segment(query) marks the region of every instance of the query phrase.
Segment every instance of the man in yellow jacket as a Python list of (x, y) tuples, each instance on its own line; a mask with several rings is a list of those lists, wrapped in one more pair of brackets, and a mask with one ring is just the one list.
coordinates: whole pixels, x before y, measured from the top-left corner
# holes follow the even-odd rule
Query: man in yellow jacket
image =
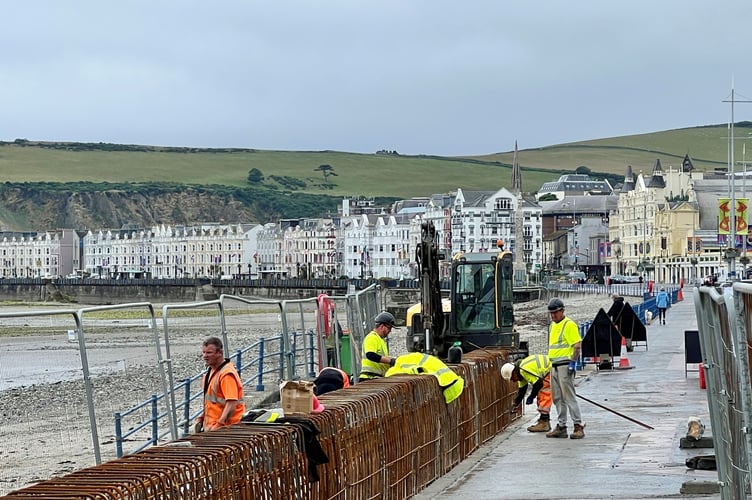
[(388, 347), (385, 339), (389, 334), (395, 325), (395, 317), (390, 313), (385, 311), (378, 314), (374, 319), (375, 326), (373, 330), (367, 334), (363, 341), (362, 350), (361, 370), (359, 378), (359, 382), (361, 382), (373, 379), (383, 377), (389, 367), (394, 365), (395, 358), (389, 356)]
[(449, 367), (436, 357), (426, 354), (416, 352), (398, 356), (393, 367), (389, 368), (385, 376), (387, 377), (400, 374), (426, 374), (435, 376), (443, 392), (444, 397), (447, 404), (452, 402), (460, 396), (464, 387), (464, 380), (460, 377)]
[[(548, 305), (551, 322), (549, 329), (549, 345), (548, 356), (552, 365), (551, 374), (551, 384), (553, 400), (558, 412), (558, 422), (555, 428), (546, 434), (546, 437), (580, 439), (584, 438), (584, 427), (579, 406), (577, 402), (574, 384), (575, 370), (575, 364), (581, 353), (581, 340), (577, 324), (565, 316), (563, 300), (557, 298), (552, 298)], [(568, 436), (567, 427), (567, 419), (569, 413), (575, 426), (572, 434)]]
[(551, 364), (547, 355), (538, 354), (529, 356), (514, 363), (505, 363), (501, 369), (501, 374), (504, 379), (518, 383), (518, 392), (514, 401), (514, 407), (518, 411), (529, 386), (533, 386), (530, 393), (526, 400), (527, 405), (531, 404), (537, 399), (537, 404), (539, 415), (539, 421), (526, 429), (530, 432), (547, 432), (551, 430), (550, 423), (550, 411), (552, 404), (552, 398), (550, 380)]

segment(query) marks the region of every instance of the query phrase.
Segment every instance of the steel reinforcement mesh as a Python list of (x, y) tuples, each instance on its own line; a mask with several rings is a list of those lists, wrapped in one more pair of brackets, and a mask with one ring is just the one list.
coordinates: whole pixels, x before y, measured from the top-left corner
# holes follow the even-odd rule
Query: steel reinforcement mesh
[(508, 348), (466, 353), (461, 364), (449, 365), (466, 381), (462, 396), (448, 405), (434, 376), (398, 376), (370, 381), (324, 395), (318, 399), (327, 407), (323, 413), (308, 416), (320, 432), (316, 438), (329, 460), (325, 465), (311, 465), (305, 451), (306, 436), (301, 426), (294, 423), (243, 423), (217, 431), (190, 435), (185, 438), (12, 492), (3, 498), (143, 500), (173, 498), (190, 499), (403, 499), (412, 496), (454, 467), (481, 445), (505, 429), (519, 415), (510, 413), (517, 385), (503, 381), (499, 369), (510, 355)]

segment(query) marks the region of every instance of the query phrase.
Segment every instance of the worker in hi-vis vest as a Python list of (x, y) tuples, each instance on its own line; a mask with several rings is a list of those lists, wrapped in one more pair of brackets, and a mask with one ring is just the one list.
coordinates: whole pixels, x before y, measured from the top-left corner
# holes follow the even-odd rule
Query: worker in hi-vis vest
[(424, 353), (415, 352), (398, 356), (393, 367), (386, 372), (386, 377), (402, 374), (425, 374), (435, 376), (442, 390), (446, 403), (450, 403), (460, 396), (464, 387), (464, 380), (438, 358)]
[(240, 422), (245, 410), (242, 381), (231, 360), (224, 357), (222, 341), (216, 337), (210, 337), (204, 341), (202, 349), (202, 356), (208, 370), (203, 375), (204, 413), (196, 419), (195, 432), (214, 430)]
[(531, 405), (537, 398), (537, 409), (539, 413), (539, 418), (536, 424), (526, 428), (530, 432), (547, 432), (551, 430), (550, 423), (550, 412), (552, 404), (552, 398), (550, 380), (551, 364), (547, 355), (538, 354), (528, 356), (513, 363), (505, 363), (501, 369), (502, 378), (518, 383), (518, 392), (514, 401), (514, 410), (519, 411), (522, 401), (526, 394), (528, 387), (532, 387), (531, 391), (526, 400), (526, 404)]
[(367, 334), (363, 341), (362, 350), (361, 370), (359, 378), (360, 382), (383, 377), (389, 367), (394, 365), (394, 358), (389, 356), (388, 347), (385, 339), (389, 334), (395, 325), (395, 317), (390, 313), (385, 311), (378, 314), (374, 319), (375, 326), (373, 330)]

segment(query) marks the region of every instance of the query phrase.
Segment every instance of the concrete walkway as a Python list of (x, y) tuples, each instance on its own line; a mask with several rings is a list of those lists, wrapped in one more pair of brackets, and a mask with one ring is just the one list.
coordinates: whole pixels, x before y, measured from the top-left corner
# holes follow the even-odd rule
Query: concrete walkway
[(488, 500), (515, 499), (594, 499), (719, 498), (716, 471), (699, 471), (686, 468), (685, 460), (691, 456), (713, 454), (713, 449), (679, 449), (679, 440), (687, 434), (687, 417), (698, 416), (706, 426), (705, 436), (712, 435), (705, 390), (700, 389), (697, 365), (690, 365), (685, 379), (684, 346), (684, 329), (697, 329), (692, 293), (688, 291), (681, 302), (668, 309), (666, 325), (651, 324), (648, 328), (648, 346), (637, 346), (627, 357), (633, 369), (614, 371), (597, 371), (590, 365), (577, 375), (577, 393), (585, 397), (653, 427), (649, 430), (580, 399), (586, 436), (583, 440), (553, 439), (526, 431), (526, 427), (537, 419), (537, 413), (529, 407), (525, 416), (506, 431), (480, 449), (468, 459), (414, 498), (423, 500), (436, 499)]

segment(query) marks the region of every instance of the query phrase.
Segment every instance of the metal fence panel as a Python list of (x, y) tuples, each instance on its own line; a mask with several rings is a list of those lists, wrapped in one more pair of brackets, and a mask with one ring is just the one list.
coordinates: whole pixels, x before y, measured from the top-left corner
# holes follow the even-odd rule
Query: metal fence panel
[(736, 315), (731, 295), (726, 297), (711, 287), (702, 287), (694, 294), (704, 369), (706, 370), (707, 395), (720, 485), (722, 498), (746, 499), (745, 491), (749, 485), (748, 463), (745, 442), (741, 384), (750, 382), (742, 380), (736, 357), (739, 347), (736, 343), (734, 328)]
[[(313, 378), (327, 356), (318, 348), (330, 340), (318, 338), (316, 298), (279, 301), (225, 295), (207, 302), (168, 304), (156, 309), (150, 302), (69, 309), (51, 306), (49, 310), (0, 313), (0, 335), (4, 339), (0, 356), (0, 396), (4, 411), (0, 413), (0, 450), (16, 450), (16, 454), (0, 454), (0, 495), (46, 477), (55, 464), (60, 475), (189, 435), (195, 418), (202, 411), (201, 374), (205, 368), (201, 356), (201, 343), (211, 335), (223, 339), (225, 355), (234, 361), (243, 379), (246, 405), (252, 407), (277, 388), (280, 381), (289, 378)], [(335, 306), (334, 317), (340, 331), (332, 337), (338, 355), (343, 344), (349, 348), (350, 373), (359, 373), (360, 346), (379, 310), (379, 286), (342, 297), (331, 297)], [(30, 430), (47, 429), (55, 438), (29, 444)]]
[[(78, 337), (79, 327), (76, 311), (68, 308), (52, 307), (41, 312), (19, 307), (19, 312), (7, 312), (0, 314), (0, 337), (2, 341), (0, 352), (0, 390), (2, 410), (0, 414), (0, 474), (0, 495), (22, 486), (35, 478), (45, 478), (51, 469), (63, 473), (96, 463), (92, 448), (91, 427), (87, 408)], [(43, 429), (48, 437), (43, 441), (30, 438), (32, 430)], [(82, 456), (81, 449), (88, 450)]]

